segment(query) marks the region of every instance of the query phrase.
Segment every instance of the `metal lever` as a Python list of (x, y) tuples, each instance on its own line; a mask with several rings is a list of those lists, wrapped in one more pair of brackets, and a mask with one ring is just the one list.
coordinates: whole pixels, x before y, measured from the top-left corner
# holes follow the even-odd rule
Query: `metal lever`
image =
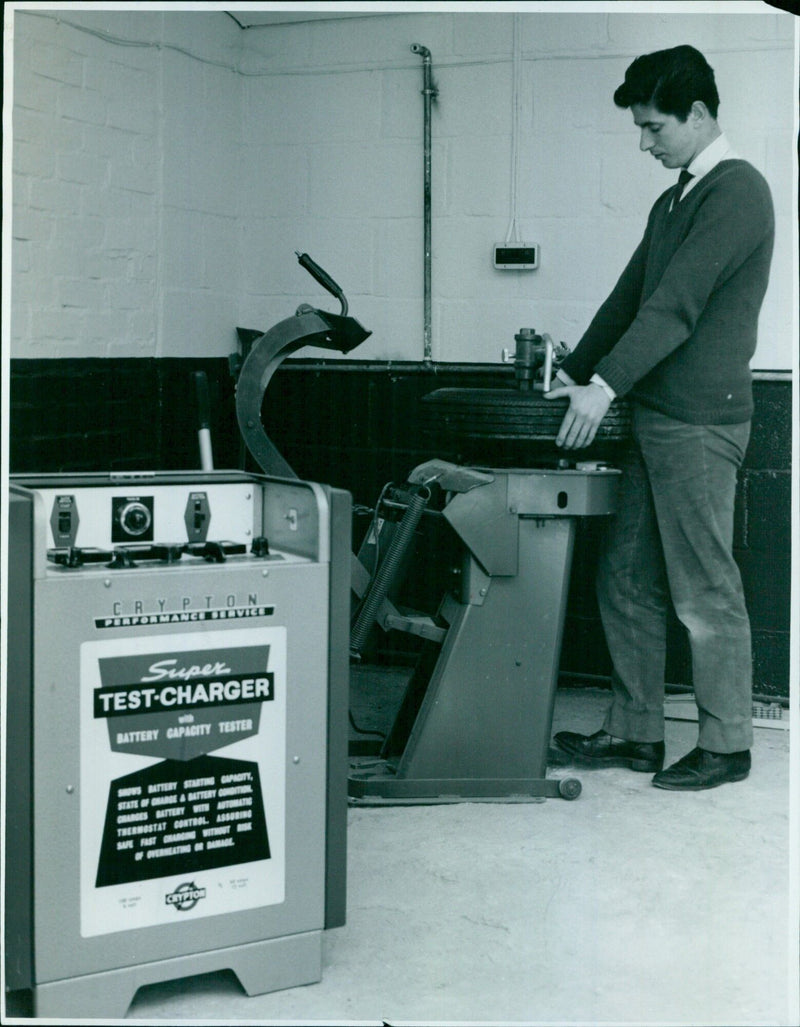
[(296, 255), (301, 266), (305, 268), (319, 284), (339, 300), (341, 307), (341, 316), (345, 316), (348, 311), (348, 302), (340, 286), (306, 253), (301, 254), (295, 250)]
[(542, 388), (545, 393), (549, 392), (551, 387), (554, 348), (553, 340), (547, 333), (542, 336), (545, 344), (545, 357), (543, 375), (543, 383)]

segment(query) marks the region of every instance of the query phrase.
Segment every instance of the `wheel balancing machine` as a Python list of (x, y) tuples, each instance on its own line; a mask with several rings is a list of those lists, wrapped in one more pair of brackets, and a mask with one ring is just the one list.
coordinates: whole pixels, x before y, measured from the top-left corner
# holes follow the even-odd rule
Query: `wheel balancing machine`
[[(628, 435), (628, 405), (615, 400), (593, 444), (578, 464), (558, 458), (553, 444), (568, 401), (544, 399), (555, 364), (563, 356), (548, 337), (524, 328), (515, 337), (514, 369), (515, 386), (497, 389), (440, 389), (423, 398), (422, 430), (443, 457), (418, 465), (409, 476), (402, 519), (391, 516), (398, 499), (390, 497), (376, 515), (354, 564), (353, 590), (359, 598), (351, 634), (351, 657), (359, 656), (373, 625), (421, 636), (422, 650), (391, 729), (375, 758), (354, 761), (349, 782), (351, 801), (366, 804), (438, 802), (471, 800), (528, 801), (554, 796), (575, 799), (582, 791), (575, 778), (547, 779), (546, 769), (577, 518), (608, 515), (614, 510), (620, 472), (596, 457)], [(424, 514), (441, 517), (456, 535), (460, 562), (454, 588), (447, 589), (433, 618), (401, 607), (398, 599), (411, 541)]]

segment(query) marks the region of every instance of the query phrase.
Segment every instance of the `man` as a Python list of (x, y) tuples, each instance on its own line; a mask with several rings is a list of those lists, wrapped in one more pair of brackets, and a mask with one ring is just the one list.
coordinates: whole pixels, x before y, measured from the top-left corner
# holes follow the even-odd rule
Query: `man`
[[(641, 56), (631, 64), (613, 98), (618, 107), (629, 108), (640, 131), (640, 147), (668, 168), (681, 170), (679, 181), (660, 196), (651, 210), (642, 242), (574, 351), (564, 360), (549, 398), (568, 397), (570, 402), (556, 441), (567, 450), (589, 446), (614, 396), (627, 396), (632, 407), (632, 446), (624, 468), (619, 502), (600, 561), (596, 593), (613, 664), (612, 701), (602, 729), (589, 736), (560, 731), (554, 741), (584, 766), (619, 766), (654, 773), (653, 785), (674, 790), (701, 790), (748, 777), (752, 739), (752, 658), (749, 623), (739, 571), (732, 555), (733, 515), (737, 473), (748, 443), (753, 403), (749, 362), (755, 349), (758, 313), (766, 290), (774, 238), (774, 215), (769, 189), (759, 171), (733, 153), (717, 122), (719, 99), (712, 70), (701, 53), (688, 45)], [(699, 718), (698, 747), (664, 770), (664, 684), (667, 614), (670, 601), (688, 633)]]

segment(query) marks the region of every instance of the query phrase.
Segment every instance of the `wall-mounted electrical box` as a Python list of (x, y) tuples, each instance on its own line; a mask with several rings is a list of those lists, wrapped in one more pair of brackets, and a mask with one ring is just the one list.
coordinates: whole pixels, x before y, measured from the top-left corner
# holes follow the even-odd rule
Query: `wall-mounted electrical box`
[(492, 253), (494, 268), (502, 270), (532, 270), (537, 268), (539, 263), (539, 246), (536, 244), (520, 242), (495, 243)]

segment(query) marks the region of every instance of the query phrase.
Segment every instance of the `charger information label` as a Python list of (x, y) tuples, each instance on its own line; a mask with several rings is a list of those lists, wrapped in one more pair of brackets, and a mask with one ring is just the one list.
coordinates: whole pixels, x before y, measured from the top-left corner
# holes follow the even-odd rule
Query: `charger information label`
[(285, 696), (286, 628), (275, 627), (82, 643), (81, 650), (81, 932), (84, 937), (275, 904), (285, 900)]

